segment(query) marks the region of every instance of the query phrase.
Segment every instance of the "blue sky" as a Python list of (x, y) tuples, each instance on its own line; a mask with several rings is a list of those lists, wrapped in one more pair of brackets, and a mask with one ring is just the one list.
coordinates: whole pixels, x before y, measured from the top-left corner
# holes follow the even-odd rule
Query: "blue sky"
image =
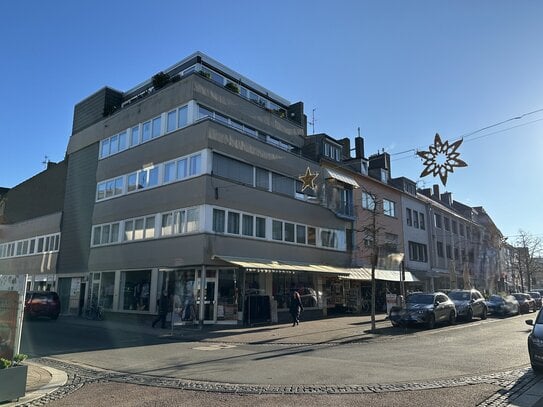
[[(74, 105), (105, 85), (124, 91), (199, 50), (294, 103), (303, 100), (308, 118), (315, 109), (315, 132), (324, 132), (336, 138), (356, 137), (358, 126), (365, 140), (367, 155), (386, 149), (392, 156), (392, 176), (405, 176), (418, 182), (423, 166), (415, 154), (397, 154), (410, 149), (428, 149), (437, 131), (444, 140), (454, 140), (467, 133), (543, 108), (543, 3), (539, 1), (282, 1), (267, 2), (250, 0), (193, 2), (183, 1), (22, 1), (1, 2), (0, 49), (1, 55), (0, 74), (4, 81), (0, 109), (2, 132), (0, 171), (0, 186), (12, 187), (43, 170), (44, 156), (53, 161), (63, 160), (71, 130)], [(521, 229), (543, 237), (542, 197), (543, 149), (543, 111), (493, 128), (466, 139), (459, 151), (469, 166), (450, 174), (446, 189), (457, 200), (472, 206), (484, 206), (504, 235), (513, 236)], [(440, 180), (426, 176), (418, 185), (429, 187)]]

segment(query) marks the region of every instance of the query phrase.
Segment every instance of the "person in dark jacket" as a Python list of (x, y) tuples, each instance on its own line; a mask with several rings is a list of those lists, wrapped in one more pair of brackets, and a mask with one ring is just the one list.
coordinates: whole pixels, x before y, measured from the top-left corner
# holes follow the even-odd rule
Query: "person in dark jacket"
[(290, 303), (290, 313), (292, 317), (293, 323), (293, 327), (297, 325), (299, 325), (299, 321), (300, 313), (303, 309), (301, 298), (299, 294), (296, 290), (293, 290)]
[(161, 321), (161, 328), (164, 329), (166, 328), (166, 317), (170, 309), (170, 299), (167, 290), (164, 290), (158, 302), (158, 308), (159, 314), (157, 318), (153, 321), (152, 325), (153, 329), (157, 323)]

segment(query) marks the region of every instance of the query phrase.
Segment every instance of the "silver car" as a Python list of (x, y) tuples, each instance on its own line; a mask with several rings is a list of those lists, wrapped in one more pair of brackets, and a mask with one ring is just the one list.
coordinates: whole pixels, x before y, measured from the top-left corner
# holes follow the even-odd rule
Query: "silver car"
[(449, 298), (454, 302), (457, 313), (457, 317), (470, 321), (475, 317), (479, 317), (483, 320), (487, 318), (488, 310), (485, 300), (481, 293), (478, 290), (473, 289), (469, 290), (453, 290), (448, 293)]

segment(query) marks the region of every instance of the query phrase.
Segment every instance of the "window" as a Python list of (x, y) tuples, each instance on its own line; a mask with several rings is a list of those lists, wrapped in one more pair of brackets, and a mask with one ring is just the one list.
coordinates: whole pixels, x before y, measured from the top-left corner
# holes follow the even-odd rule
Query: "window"
[(255, 187), (260, 188), (265, 190), (269, 190), (269, 171), (257, 167), (256, 170), (255, 183)]
[(336, 248), (337, 246), (337, 237), (335, 231), (321, 230), (321, 242), (323, 247), (327, 247)]
[(272, 239), (275, 240), (283, 240), (283, 223), (279, 221), (273, 220), (272, 223)]
[(152, 238), (154, 238), (155, 234), (155, 216), (150, 216), (145, 218), (145, 233), (144, 237), (147, 239)]
[(191, 209), (187, 210), (187, 230), (186, 228), (187, 233), (195, 232), (199, 231), (199, 209)]
[(395, 206), (395, 202), (387, 200), (388, 199), (383, 199), (383, 212), (386, 216), (395, 217), (396, 215)]
[(177, 161), (177, 179), (181, 180), (187, 177), (187, 159), (182, 159)]
[(148, 121), (142, 124), (142, 134), (141, 141), (142, 143), (150, 140), (151, 138), (151, 121)]
[(245, 236), (253, 236), (253, 221), (254, 217), (249, 215), (244, 214), (242, 217), (242, 234)]
[(419, 228), (419, 223), (418, 212), (414, 210), (413, 213), (413, 225), (415, 228)]
[(190, 170), (189, 175), (191, 176), (200, 174), (201, 170), (201, 155), (199, 154), (194, 156), (190, 157)]
[(178, 128), (180, 128), (185, 127), (188, 123), (188, 108), (189, 107), (185, 106), (178, 109)]
[(262, 238), (266, 238), (266, 218), (256, 217), (256, 237)]
[(240, 232), (240, 214), (235, 212), (228, 212), (228, 230), (227, 228), (228, 233), (235, 234), (239, 234)]
[(442, 228), (442, 219), (441, 215), (437, 214), (434, 214), (435, 227), (438, 228)]
[(451, 224), (452, 228), (452, 232), (455, 234), (458, 234), (457, 223), (455, 220), (452, 220)]
[(175, 110), (167, 113), (167, 121), (166, 130), (167, 132), (171, 132), (175, 130), (177, 125), (176, 118), (177, 111)]
[(133, 220), (127, 220), (129, 221), (125, 221), (124, 230), (124, 241), (129, 241), (133, 240), (133, 236), (134, 222)]
[(315, 246), (316, 244), (316, 229), (312, 227), (307, 227), (307, 244)]
[(294, 180), (285, 176), (276, 173), (272, 173), (272, 191), (289, 195), (293, 196), (295, 192), (295, 184)]
[(131, 129), (130, 144), (131, 147), (134, 146), (138, 145), (140, 143), (139, 134), (140, 134), (139, 130), (139, 126), (140, 125), (136, 126)]
[(134, 240), (140, 240), (144, 238), (144, 220), (143, 218), (139, 218), (134, 221)]
[(225, 229), (225, 211), (223, 210), (217, 209), (213, 209), (213, 223), (212, 227), (214, 232), (219, 233), (224, 233)]
[(420, 229), (425, 230), (425, 218), (423, 213), (419, 212), (419, 219)]
[(253, 167), (245, 163), (217, 154), (213, 154), (213, 174), (220, 176), (246, 184), (253, 186)]
[(166, 183), (176, 180), (176, 163), (174, 162), (169, 162), (164, 165), (164, 171), (163, 182)]
[(366, 192), (362, 192), (362, 207), (369, 210), (373, 211), (375, 208), (375, 197), (371, 194)]
[(459, 232), (460, 236), (465, 236), (465, 225), (461, 223), (459, 223)]
[(452, 253), (452, 249), (451, 245), (446, 245), (446, 255), (448, 259), (452, 259), (453, 258)]
[(172, 234), (173, 232), (173, 215), (172, 213), (162, 214), (161, 235), (162, 236), (167, 236)]
[(108, 138), (109, 139), (102, 140), (101, 151), (100, 157), (103, 158), (108, 156), (109, 155), (110, 147), (110, 139)]
[(127, 192), (132, 192), (136, 190), (137, 186), (137, 173), (132, 173), (127, 176)]
[(161, 117), (158, 117), (152, 120), (152, 130), (151, 137), (154, 138), (159, 137), (161, 134)]
[(427, 247), (426, 245), (410, 241), (408, 242), (409, 250), (409, 258), (411, 261), (426, 262), (428, 261), (427, 252)]
[(436, 243), (437, 253), (438, 257), (444, 257), (444, 255), (443, 242), (437, 241)]
[(412, 213), (411, 209), (407, 208), (406, 209), (406, 222), (408, 226), (412, 226)]
[(285, 241), (290, 242), (294, 242), (295, 240), (295, 225), (291, 223), (286, 223), (285, 221), (284, 225), (284, 229), (285, 229), (284, 233)]
[(119, 225), (120, 227), (119, 223), (113, 223), (111, 226), (111, 232), (110, 239), (110, 243), (115, 243), (119, 241), (119, 229), (120, 231)]
[(450, 231), (450, 219), (446, 217), (443, 218), (444, 222), (444, 227), (446, 231)]
[(306, 244), (306, 227), (301, 225), (296, 225), (296, 243), (302, 244)]

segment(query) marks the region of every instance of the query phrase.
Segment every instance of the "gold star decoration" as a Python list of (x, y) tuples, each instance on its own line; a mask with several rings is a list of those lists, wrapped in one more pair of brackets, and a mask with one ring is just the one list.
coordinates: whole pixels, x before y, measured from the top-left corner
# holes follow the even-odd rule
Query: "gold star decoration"
[(311, 174), (311, 171), (309, 167), (307, 167), (305, 174), (298, 177), (302, 182), (303, 183), (302, 188), (302, 193), (305, 189), (310, 188), (314, 190), (316, 189), (316, 186), (314, 182), (318, 175), (320, 175), (316, 172)]
[(434, 145), (430, 145), (428, 151), (417, 151), (417, 153), (423, 160), (423, 164), (425, 167), (420, 176), (424, 177), (431, 174), (435, 177), (439, 175), (440, 179), (444, 186), (446, 185), (448, 174), (454, 172), (454, 167), (465, 167), (468, 165), (463, 160), (459, 159), (460, 154), (457, 150), (463, 142), (463, 138), (451, 144), (447, 141), (443, 142), (442, 141), (438, 133), (435, 134)]

